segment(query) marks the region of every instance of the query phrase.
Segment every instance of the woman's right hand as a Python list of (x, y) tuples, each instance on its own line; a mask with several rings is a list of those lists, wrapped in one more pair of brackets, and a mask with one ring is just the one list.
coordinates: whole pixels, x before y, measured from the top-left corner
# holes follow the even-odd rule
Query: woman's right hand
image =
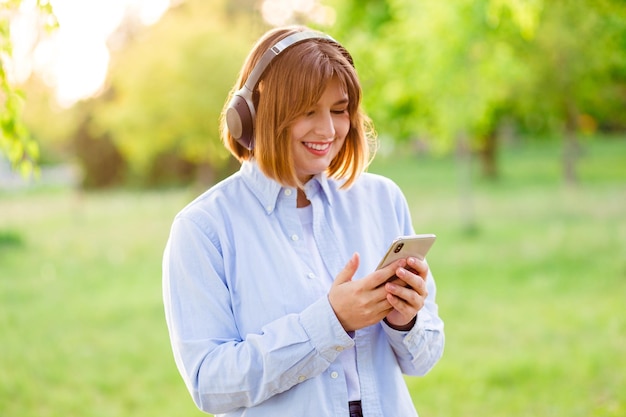
[(338, 319), (346, 331), (354, 331), (375, 324), (387, 316), (393, 309), (387, 298), (388, 292), (383, 284), (395, 273), (397, 269), (406, 266), (406, 259), (401, 259), (356, 281), (351, 281), (359, 266), (359, 255), (355, 252), (344, 268), (336, 277), (328, 295), (329, 301)]

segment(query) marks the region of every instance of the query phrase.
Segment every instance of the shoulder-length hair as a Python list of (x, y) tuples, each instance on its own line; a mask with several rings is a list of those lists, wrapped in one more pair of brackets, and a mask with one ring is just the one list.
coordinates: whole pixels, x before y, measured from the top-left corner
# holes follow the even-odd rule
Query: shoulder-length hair
[(312, 38), (290, 46), (274, 59), (265, 71), (253, 93), (253, 101), (256, 111), (254, 148), (249, 150), (234, 139), (226, 126), (226, 110), (233, 94), (241, 88), (264, 52), (282, 39), (297, 32), (312, 30), (302, 26), (293, 26), (270, 30), (256, 44), (246, 59), (237, 82), (230, 94), (222, 111), (221, 124), (222, 139), (226, 147), (240, 162), (254, 158), (264, 174), (285, 186), (303, 187), (296, 174), (292, 154), (291, 128), (295, 120), (318, 102), (329, 82), (334, 78), (338, 79), (349, 100), (347, 108), (350, 120), (350, 127), (343, 146), (328, 168), (327, 175), (333, 178), (345, 180), (341, 187), (349, 187), (367, 167), (376, 150), (376, 137), (370, 120), (361, 108), (362, 89), (351, 56), (348, 51), (339, 44), (329, 40)]

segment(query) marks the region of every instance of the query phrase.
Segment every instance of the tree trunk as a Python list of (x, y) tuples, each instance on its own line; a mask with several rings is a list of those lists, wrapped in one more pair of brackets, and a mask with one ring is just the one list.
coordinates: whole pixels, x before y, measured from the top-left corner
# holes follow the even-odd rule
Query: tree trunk
[(482, 138), (482, 146), (479, 154), (480, 156), (483, 177), (490, 180), (496, 180), (499, 176), (497, 160), (498, 146), (498, 139), (495, 131), (491, 131)]
[(567, 119), (565, 125), (563, 152), (563, 172), (565, 183), (568, 185), (574, 185), (578, 183), (577, 162), (581, 153), (580, 144), (577, 135), (577, 130), (578, 112), (575, 104), (569, 103), (567, 107)]
[(563, 164), (563, 172), (565, 183), (568, 185), (575, 185), (578, 183), (577, 162), (580, 156), (580, 145), (576, 133), (571, 131), (566, 131), (564, 139)]
[(472, 156), (467, 135), (464, 131), (457, 135), (457, 167), (459, 175), (459, 186), (461, 223), (462, 229), (465, 233), (471, 234), (475, 232), (477, 228), (475, 220), (474, 211), (472, 185)]

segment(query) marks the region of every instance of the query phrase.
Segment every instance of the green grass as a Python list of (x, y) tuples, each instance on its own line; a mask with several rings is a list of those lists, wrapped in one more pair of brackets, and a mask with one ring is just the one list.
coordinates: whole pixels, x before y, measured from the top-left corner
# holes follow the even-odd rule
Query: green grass
[[(507, 149), (501, 158), (502, 178), (492, 183), (474, 177), (470, 192), (460, 190), (461, 180), (453, 159), (404, 156), (377, 160), (370, 170), (390, 176), (403, 188), (411, 205), (416, 231), (436, 233), (439, 237), (428, 258), (437, 281), (440, 312), (446, 323), (446, 350), (442, 361), (425, 378), (407, 378), (420, 416), (569, 416), (626, 416), (626, 155), (625, 139), (587, 143), (579, 168), (581, 184), (571, 188), (560, 182), (560, 152), (557, 146), (539, 143)], [(33, 190), (0, 193), (0, 415), (4, 417), (89, 416), (200, 416), (175, 369), (169, 345), (161, 301), (161, 256), (172, 218), (197, 192), (186, 190), (135, 193), (126, 191), (83, 194), (72, 190)]]

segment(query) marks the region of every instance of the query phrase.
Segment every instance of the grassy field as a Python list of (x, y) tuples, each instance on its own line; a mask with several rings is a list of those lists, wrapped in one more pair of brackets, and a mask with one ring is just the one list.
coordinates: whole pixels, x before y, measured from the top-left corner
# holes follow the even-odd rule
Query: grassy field
[[(438, 283), (440, 311), (446, 323), (446, 353), (435, 369), (424, 378), (407, 378), (421, 417), (580, 416), (626, 416), (626, 139), (587, 143), (580, 165), (580, 185), (566, 188), (560, 181), (560, 153), (556, 146), (536, 144), (507, 150), (501, 158), (502, 176), (496, 183), (473, 179), (471, 191), (460, 192), (461, 180), (453, 160), (410, 156), (378, 160), (371, 170), (394, 178), (404, 190), (412, 208), (416, 232), (433, 232), (440, 236), (428, 259)], [(69, 189), (0, 192), (0, 417), (93, 416), (199, 416), (173, 364), (161, 303), (161, 256), (173, 215), (196, 194), (198, 190), (137, 192), (121, 191), (83, 194)]]

